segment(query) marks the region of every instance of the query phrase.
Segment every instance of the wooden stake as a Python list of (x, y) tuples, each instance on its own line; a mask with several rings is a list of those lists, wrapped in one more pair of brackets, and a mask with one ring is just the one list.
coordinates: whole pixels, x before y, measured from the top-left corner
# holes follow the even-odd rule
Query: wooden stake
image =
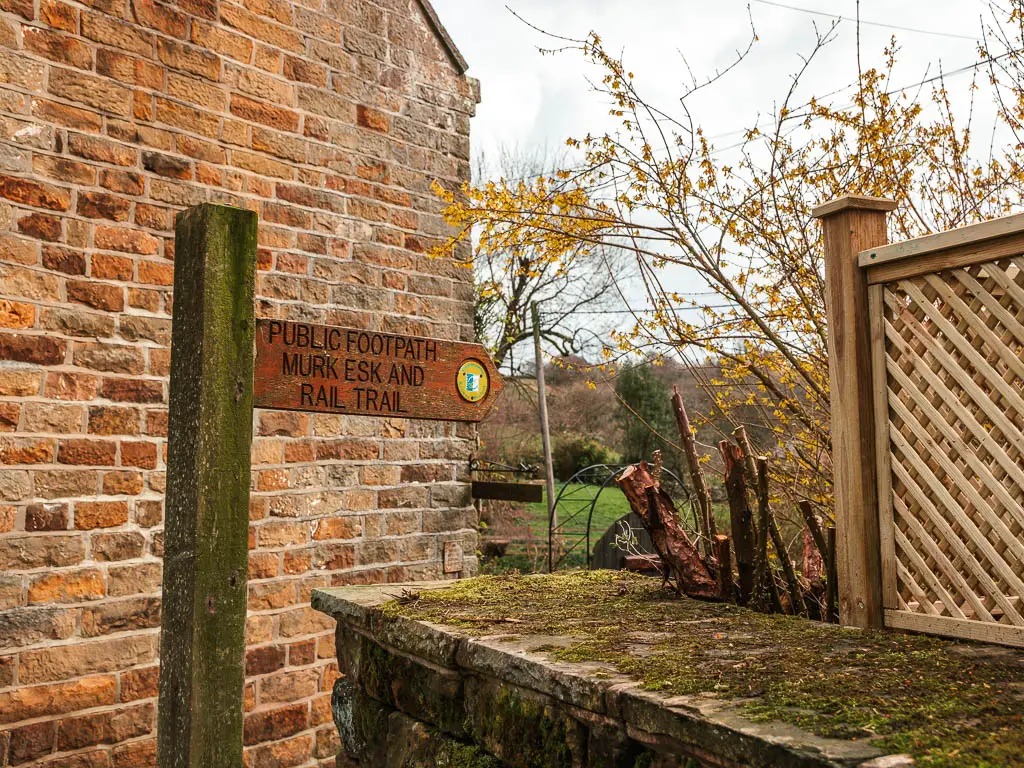
[(203, 204), (179, 214), (176, 225), (165, 537), (158, 721), (158, 765), (162, 768), (237, 768), (243, 764), (242, 737), (253, 377), (254, 306), (257, 218), (252, 211)]
[[(806, 616), (807, 610), (791, 559), (782, 536), (776, 519), (769, 508), (768, 518), (769, 522), (769, 529), (774, 547), (782, 568), (794, 613)], [(767, 472), (767, 462), (763, 471)]]
[(893, 201), (851, 195), (819, 207), (811, 215), (822, 220), (826, 280), (832, 444), (839, 592), (839, 609), (842, 623), (865, 628), (883, 626), (882, 573), (875, 439), (874, 399), (871, 395), (872, 369), (871, 336), (868, 307), (868, 286), (865, 272), (858, 264), (858, 252), (887, 243), (886, 213), (896, 207)]
[(555, 502), (554, 477), (545, 386), (544, 365), (541, 347), (540, 324), (538, 303), (533, 302), (531, 306), (536, 365), (536, 376), (538, 391), (538, 405), (545, 465), (545, 480), (549, 521), (548, 562), (548, 571), (552, 572), (555, 543), (556, 538), (554, 532), (558, 526), (557, 512)]
[(700, 533), (707, 538), (706, 551), (710, 555), (713, 538), (716, 534), (716, 529), (710, 492), (697, 453), (695, 440), (686, 411), (677, 387), (673, 386), (672, 404), (694, 491), (697, 498), (699, 517), (703, 529)]
[(724, 440), (719, 443), (719, 448), (725, 467), (725, 484), (730, 510), (730, 528), (738, 578), (738, 588), (737, 601), (739, 605), (747, 605), (754, 587), (756, 539), (753, 516), (748, 499), (743, 462), (742, 450), (731, 442)]
[(718, 565), (717, 574), (720, 599), (727, 602), (732, 602), (734, 590), (733, 588), (730, 545), (729, 537), (724, 535), (716, 535), (714, 539), (714, 552)]
[(826, 562), (827, 580), (826, 603), (826, 622), (838, 623), (839, 619), (838, 600), (839, 587), (836, 551), (836, 528), (831, 526), (827, 530), (827, 557)]

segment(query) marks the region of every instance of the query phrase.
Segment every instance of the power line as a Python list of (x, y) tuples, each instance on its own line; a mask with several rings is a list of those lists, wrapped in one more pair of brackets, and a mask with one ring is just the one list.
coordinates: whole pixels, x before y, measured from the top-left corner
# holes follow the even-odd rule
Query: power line
[(928, 30), (879, 22), (866, 21), (828, 12), (794, 6), (769, 0), (753, 0), (753, 2), (774, 7), (815, 15), (857, 23), (861, 25), (893, 29), (914, 33), (968, 40), (977, 43), (977, 37), (940, 31)]
[(633, 309), (611, 310), (579, 310), (572, 313), (575, 315), (638, 314), (652, 313), (674, 311), (713, 309), (733, 309), (738, 308), (738, 304), (716, 304), (712, 305), (691, 305), (668, 307), (661, 309)]

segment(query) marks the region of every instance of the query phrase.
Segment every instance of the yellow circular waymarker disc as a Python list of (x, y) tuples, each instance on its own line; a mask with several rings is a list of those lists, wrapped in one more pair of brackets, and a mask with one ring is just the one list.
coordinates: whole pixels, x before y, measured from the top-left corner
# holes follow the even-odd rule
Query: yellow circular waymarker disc
[(460, 366), (457, 376), (457, 387), (460, 395), (464, 400), (474, 403), (481, 401), (485, 398), (489, 389), (489, 378), (486, 370), (482, 364), (475, 360), (467, 360)]

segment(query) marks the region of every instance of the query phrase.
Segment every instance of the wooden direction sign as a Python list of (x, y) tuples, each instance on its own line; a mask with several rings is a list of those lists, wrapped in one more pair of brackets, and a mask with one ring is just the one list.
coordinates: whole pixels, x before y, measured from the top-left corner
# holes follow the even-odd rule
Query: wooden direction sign
[(254, 405), (260, 408), (468, 422), (480, 422), (491, 408), (504, 383), (483, 345), (279, 320), (263, 319), (257, 321), (254, 393)]

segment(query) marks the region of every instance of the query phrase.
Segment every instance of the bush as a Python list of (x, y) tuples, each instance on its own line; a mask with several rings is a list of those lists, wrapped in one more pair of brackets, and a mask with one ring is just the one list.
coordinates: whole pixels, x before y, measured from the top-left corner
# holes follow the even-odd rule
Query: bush
[(599, 464), (619, 464), (622, 457), (612, 449), (593, 438), (582, 435), (564, 435), (555, 439), (552, 450), (552, 454), (555, 476), (561, 480), (567, 480), (578, 471), (592, 465)]

